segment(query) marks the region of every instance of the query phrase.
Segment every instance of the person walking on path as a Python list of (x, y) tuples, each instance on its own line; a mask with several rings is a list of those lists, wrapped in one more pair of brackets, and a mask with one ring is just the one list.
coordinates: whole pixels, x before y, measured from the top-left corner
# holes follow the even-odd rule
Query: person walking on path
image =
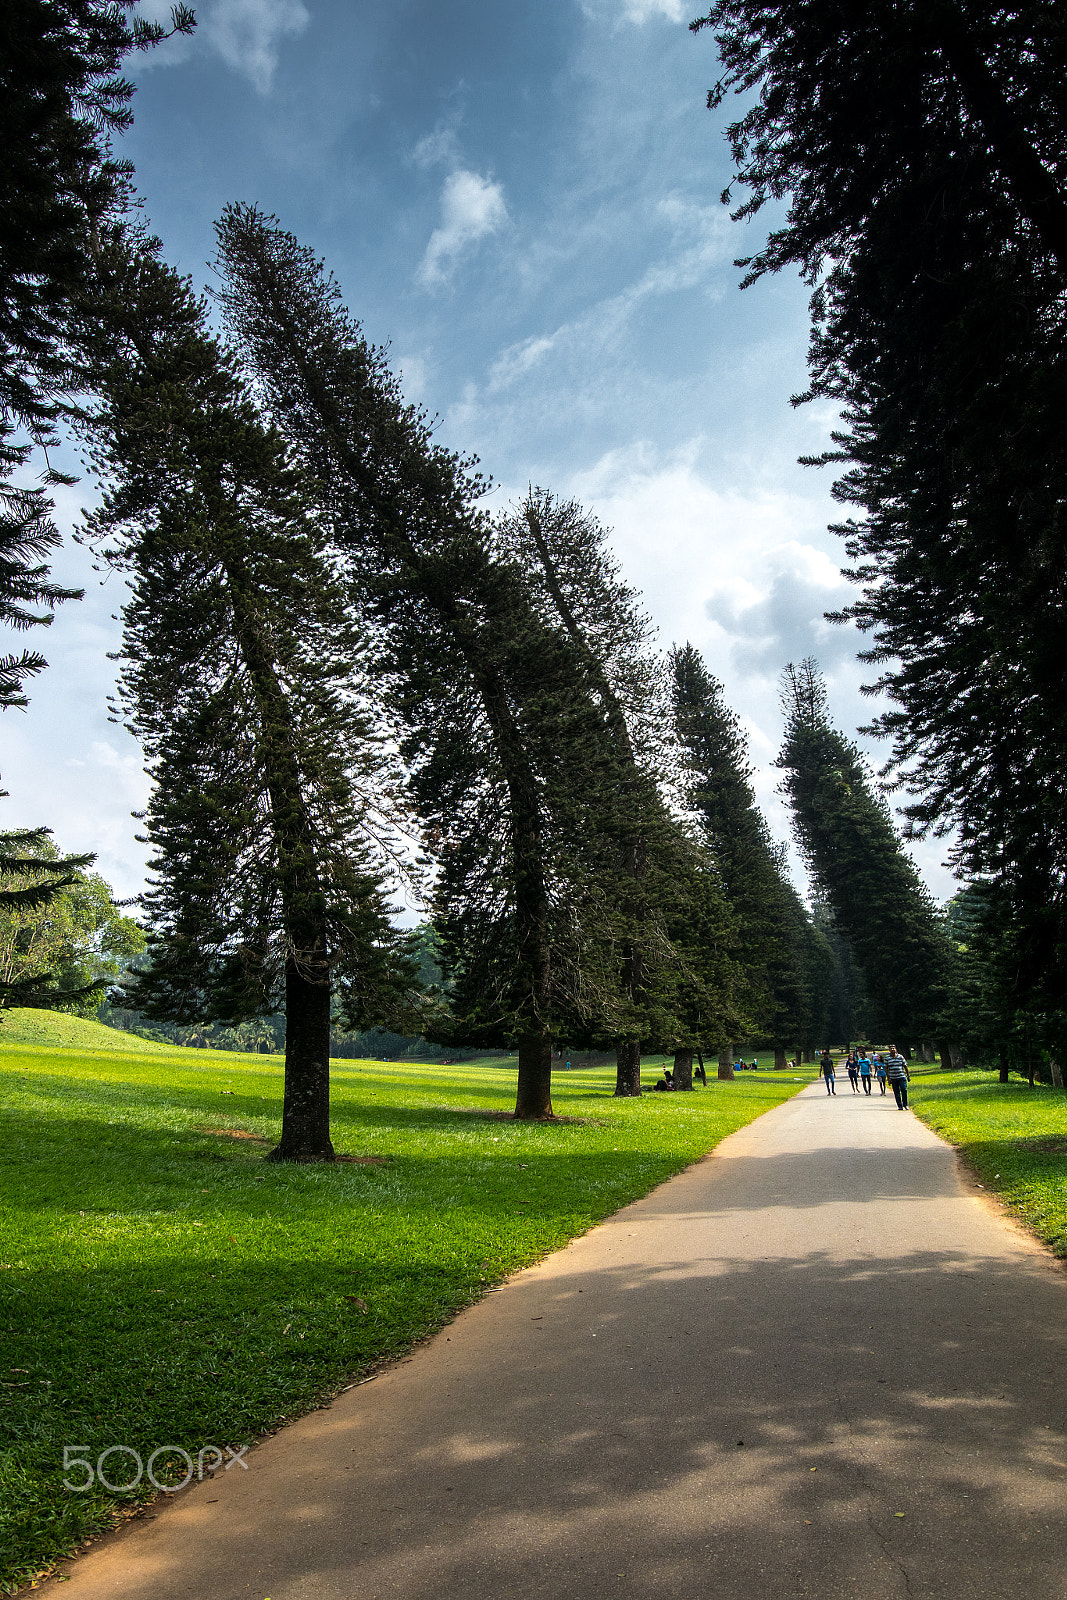
[(887, 1078), (892, 1085), (898, 1109), (908, 1109), (908, 1086), (910, 1075), (905, 1058), (899, 1054), (894, 1044), (886, 1064)]
[(847, 1070), (853, 1093), (859, 1093), (859, 1067), (857, 1058), (855, 1053), (850, 1052), (846, 1062)]
[(864, 1050), (859, 1057), (858, 1068), (863, 1091), (866, 1095), (870, 1096), (872, 1089), (872, 1065), (869, 1055)]
[(885, 1095), (887, 1080), (886, 1070), (881, 1056), (876, 1055), (874, 1059), (874, 1069), (875, 1075), (879, 1082), (880, 1090), (881, 1094)]
[(835, 1077), (833, 1061), (828, 1050), (824, 1050), (820, 1058), (820, 1071), (826, 1082), (827, 1095), (836, 1095)]

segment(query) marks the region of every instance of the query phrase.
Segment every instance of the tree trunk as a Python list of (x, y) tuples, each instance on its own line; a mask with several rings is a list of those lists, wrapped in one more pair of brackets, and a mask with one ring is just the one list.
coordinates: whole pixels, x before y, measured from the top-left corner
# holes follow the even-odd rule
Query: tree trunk
[(640, 1073), (641, 1051), (639, 1039), (624, 1039), (617, 1042), (617, 1079), (614, 1097), (639, 1097), (642, 1093)]
[(786, 1070), (786, 1051), (785, 1047), (776, 1045), (774, 1048), (774, 1070)]
[(950, 1050), (952, 1070), (957, 1071), (963, 1070), (965, 1064), (964, 1061), (961, 1046), (956, 1042), (950, 1043)]
[(1049, 1062), (1050, 1073), (1053, 1087), (1063, 1090), (1064, 1086), (1064, 1082), (1062, 1070), (1056, 1058), (1050, 1057)]
[(330, 1161), (335, 1158), (329, 1132), (329, 1088), (331, 1025), (331, 966), (327, 940), (326, 905), (316, 858), (316, 835), (308, 813), (295, 746), (289, 704), (280, 679), (269, 629), (264, 623), (242, 558), (234, 553), (226, 565), (230, 599), (238, 644), (252, 683), (258, 713), (257, 752), (268, 791), (284, 932), (289, 948), (285, 969), (286, 1047), (281, 1140), (267, 1158), (276, 1161)]
[(999, 1082), (1005, 1084), (1009, 1083), (1009, 1065), (1006, 1053), (1002, 1046), (998, 1052), (999, 1076)]
[(952, 1070), (952, 1045), (943, 1039), (937, 1046), (937, 1050), (940, 1057), (940, 1066), (943, 1071), (948, 1071)]
[(327, 972), (317, 980), (302, 973), (296, 960), (290, 956), (286, 968), (286, 1038), (282, 1136), (278, 1146), (268, 1154), (266, 1160), (305, 1162), (332, 1161), (335, 1155), (329, 1131), (329, 1058), (331, 995)]
[(693, 1050), (681, 1050), (675, 1052), (674, 1059), (673, 1079), (677, 1090), (693, 1090), (693, 1068), (694, 1054)]
[(718, 1070), (717, 1075), (720, 1080), (731, 1081), (735, 1079), (735, 1074), (733, 1064), (733, 1055), (731, 1046), (727, 1045), (720, 1050), (718, 1060)]
[(1062, 267), (1067, 266), (1067, 213), (1060, 190), (1032, 143), (1026, 129), (982, 55), (959, 4), (944, 1), (926, 9), (926, 20), (931, 32), (926, 36), (942, 53), (954, 75), (970, 114), (981, 127), (1015, 202), (1040, 235), (1044, 244)]
[(552, 1054), (550, 1038), (543, 1034), (530, 1034), (520, 1037), (518, 1055), (518, 1075), (515, 1117), (522, 1120), (544, 1119), (553, 1116), (551, 1097)]
[(813, 1064), (815, 1061), (815, 1051), (813, 1046), (808, 1046), (803, 1048), (803, 1054), (802, 1059), (805, 1064)]

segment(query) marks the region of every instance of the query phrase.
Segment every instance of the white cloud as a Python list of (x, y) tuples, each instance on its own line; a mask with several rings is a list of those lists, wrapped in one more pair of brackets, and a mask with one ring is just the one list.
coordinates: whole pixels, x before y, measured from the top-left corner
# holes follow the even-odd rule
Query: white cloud
[(670, 22), (678, 23), (688, 19), (692, 12), (692, 7), (683, 0), (625, 0), (620, 18), (616, 0), (606, 6), (602, 0), (580, 0), (583, 14), (599, 26), (603, 26), (605, 22), (614, 22), (617, 27), (620, 22), (628, 22), (640, 26), (660, 16)]
[(688, 14), (683, 0), (626, 0), (624, 11), (625, 19), (640, 25), (645, 23), (655, 17), (663, 17), (672, 22), (682, 22)]
[(216, 4), (204, 13), (202, 27), (205, 38), (228, 65), (246, 75), (260, 93), (266, 93), (270, 88), (283, 40), (300, 34), (310, 23), (310, 15), (302, 0), (216, 0)]
[(419, 140), (414, 149), (413, 156), (416, 165), (424, 169), (438, 165), (459, 166), (459, 155), (457, 131), (460, 118), (457, 113), (447, 118), (440, 120), (432, 131)]
[[(213, 50), (231, 68), (247, 77), (262, 95), (270, 90), (283, 41), (302, 33), (312, 20), (303, 0), (208, 0), (196, 6), (198, 27), (193, 35), (171, 39), (138, 60), (138, 70), (179, 64), (200, 46)], [(170, 15), (170, 0), (149, 0), (140, 7), (142, 16), (168, 24)]]
[(712, 280), (713, 271), (732, 258), (729, 223), (719, 208), (708, 207), (671, 194), (657, 203), (656, 209), (670, 229), (668, 246), (661, 257), (623, 290), (590, 306), (584, 313), (548, 334), (531, 336), (506, 347), (491, 366), (486, 387), (487, 394), (497, 394), (533, 372), (553, 353), (573, 359), (581, 349), (604, 347), (620, 339), (632, 314), (647, 300), (704, 285), (710, 295), (721, 293), (722, 286)]
[(424, 287), (433, 288), (447, 280), (459, 255), (481, 239), (499, 230), (507, 222), (508, 214), (501, 185), (463, 168), (449, 174), (441, 190), (441, 225), (434, 230), (417, 273), (417, 279)]
[(495, 392), (508, 386), (517, 379), (537, 367), (553, 348), (559, 337), (559, 332), (550, 336), (535, 336), (508, 347), (503, 351), (490, 370), (488, 385), (489, 392)]

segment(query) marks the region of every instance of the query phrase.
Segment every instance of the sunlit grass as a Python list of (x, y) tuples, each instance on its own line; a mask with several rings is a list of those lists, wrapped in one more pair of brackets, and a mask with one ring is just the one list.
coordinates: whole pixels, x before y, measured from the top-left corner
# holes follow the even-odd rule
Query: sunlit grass
[(1062, 1257), (1067, 1257), (1067, 1097), (1061, 1089), (1015, 1082), (1000, 1084), (990, 1072), (939, 1073), (913, 1083), (910, 1101), (919, 1116), (936, 1132), (958, 1148), (983, 1185), (999, 1193), (1026, 1223)]
[[(35, 1573), (104, 1524), (135, 1496), (64, 1490), (63, 1446), (85, 1446), (92, 1461), (111, 1444), (129, 1445), (146, 1458), (158, 1446), (236, 1445), (304, 1410), (426, 1335), (508, 1273), (543, 1256), (701, 1155), (725, 1135), (798, 1090), (794, 1078), (750, 1074), (694, 1093), (615, 1101), (612, 1069), (556, 1074), (553, 1095), (556, 1113), (585, 1120), (541, 1125), (494, 1120), (478, 1112), (508, 1112), (514, 1104), (514, 1070), (506, 1067), (341, 1061), (333, 1065), (333, 1135), (339, 1153), (380, 1158), (380, 1163), (290, 1167), (263, 1163), (280, 1130), (282, 1063), (276, 1058), (131, 1045), (93, 1024), (79, 1024), (80, 1049), (21, 1042), (0, 1030), (0, 1188), (1, 1414), (4, 1444), (0, 1465), (1, 1583)], [(108, 1475), (120, 1482), (124, 1460), (115, 1456)]]

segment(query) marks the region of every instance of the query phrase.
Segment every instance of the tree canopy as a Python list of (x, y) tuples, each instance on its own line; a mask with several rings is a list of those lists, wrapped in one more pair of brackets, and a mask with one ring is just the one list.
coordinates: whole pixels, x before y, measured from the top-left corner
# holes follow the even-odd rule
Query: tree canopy
[(871, 1027), (882, 1036), (909, 1043), (938, 1036), (942, 1029), (952, 966), (951, 950), (934, 903), (903, 846), (883, 797), (877, 793), (857, 747), (842, 736), (830, 723), (826, 690), (815, 660), (810, 659), (787, 667), (783, 676), (782, 702), (786, 720), (785, 738), (778, 763), (784, 772), (783, 787), (792, 807), (796, 839), (822, 899), (832, 912), (834, 924), (847, 938), (865, 985)]
[(831, 450), (816, 459), (842, 468), (834, 495), (863, 514), (839, 525), (861, 597), (840, 615), (872, 636), (864, 658), (879, 668), (870, 690), (890, 699), (871, 727), (894, 742), (888, 771), (910, 796), (904, 811), (913, 830), (952, 833), (959, 872), (986, 885), (984, 912), (1012, 933), (1016, 986), (1012, 1003), (1045, 1012), (1061, 1007), (1067, 984), (1067, 802), (1059, 775), (1067, 734), (1067, 662), (1059, 646), (1065, 608), (1067, 464), (1063, 419), (1067, 397), (1067, 121), (1063, 91), (1067, 43), (1061, 7), (1049, 0), (987, 5), (968, 0), (849, 7), (832, 0), (803, 5), (724, 0), (693, 26), (714, 31), (725, 72), (708, 99), (719, 107), (731, 90), (748, 97), (747, 108), (727, 129), (745, 199), (737, 214), (753, 216), (771, 201), (788, 201), (787, 217), (747, 261), (745, 283), (793, 263), (813, 287), (809, 390), (801, 397), (830, 399), (844, 408)]

